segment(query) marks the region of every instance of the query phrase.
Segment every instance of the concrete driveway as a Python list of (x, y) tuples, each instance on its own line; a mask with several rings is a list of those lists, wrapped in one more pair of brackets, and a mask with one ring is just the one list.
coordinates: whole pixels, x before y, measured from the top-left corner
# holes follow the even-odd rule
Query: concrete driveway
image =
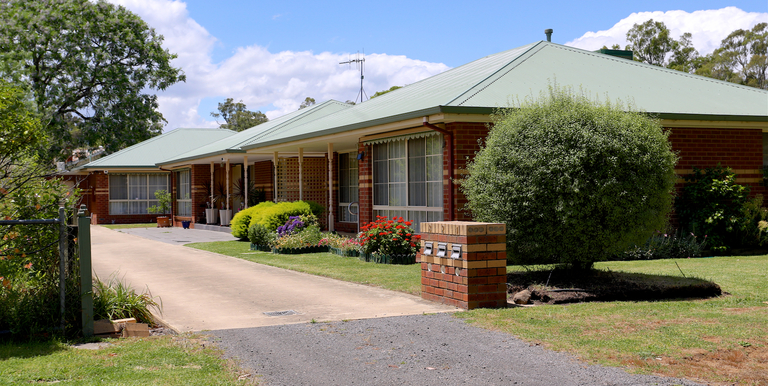
[[(412, 295), (300, 273), (258, 264), (235, 258), (150, 239), (153, 234), (146, 234), (142, 237), (97, 226), (92, 226), (93, 270), (103, 281), (115, 274), (139, 291), (148, 288), (153, 296), (159, 297), (163, 305), (162, 319), (177, 331), (195, 331), (255, 327), (319, 321), (334, 321), (455, 311), (458, 309), (427, 301)], [(167, 237), (163, 229), (150, 229), (160, 238)], [(184, 233), (184, 241), (195, 242), (192, 233)]]

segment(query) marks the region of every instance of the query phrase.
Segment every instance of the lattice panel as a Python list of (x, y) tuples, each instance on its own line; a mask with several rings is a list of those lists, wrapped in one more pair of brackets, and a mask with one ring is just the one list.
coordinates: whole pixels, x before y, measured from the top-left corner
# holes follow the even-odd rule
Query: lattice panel
[[(305, 158), (303, 161), (303, 196), (304, 200), (311, 200), (327, 207), (328, 193), (327, 181), (328, 171), (327, 169), (328, 165), (326, 158)], [(300, 199), (299, 188), (299, 165), (298, 158), (281, 158), (278, 160), (277, 183), (277, 197), (278, 201), (295, 201)]]

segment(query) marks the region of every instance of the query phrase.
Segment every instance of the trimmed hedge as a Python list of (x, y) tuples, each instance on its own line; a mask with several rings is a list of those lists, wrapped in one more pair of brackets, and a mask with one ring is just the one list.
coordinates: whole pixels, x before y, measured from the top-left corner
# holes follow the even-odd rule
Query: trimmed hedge
[(252, 216), (250, 224), (259, 224), (267, 228), (270, 232), (274, 232), (280, 226), (284, 225), (291, 216), (308, 215), (312, 214), (311, 207), (307, 202), (301, 201), (295, 201), (293, 202), (281, 202), (267, 208)]
[(259, 217), (264, 209), (275, 206), (275, 203), (270, 201), (266, 201), (258, 204), (258, 205), (242, 210), (235, 214), (230, 223), (231, 234), (241, 240), (247, 240), (249, 236), (248, 234), (248, 230), (254, 216)]

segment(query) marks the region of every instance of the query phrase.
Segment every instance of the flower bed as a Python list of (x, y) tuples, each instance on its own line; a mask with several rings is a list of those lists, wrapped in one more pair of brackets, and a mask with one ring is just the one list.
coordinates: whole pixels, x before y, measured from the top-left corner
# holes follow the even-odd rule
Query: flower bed
[(297, 248), (272, 248), (272, 253), (279, 254), (298, 254), (315, 253), (328, 252), (328, 246), (322, 245), (318, 245), (316, 246), (309, 246)]
[(403, 217), (394, 217), (391, 221), (387, 217), (377, 216), (377, 220), (368, 224), (363, 226), (359, 238), (365, 257), (360, 260), (386, 264), (411, 264), (415, 263), (415, 256), (420, 247), (420, 238), (411, 227), (411, 221), (405, 221)]

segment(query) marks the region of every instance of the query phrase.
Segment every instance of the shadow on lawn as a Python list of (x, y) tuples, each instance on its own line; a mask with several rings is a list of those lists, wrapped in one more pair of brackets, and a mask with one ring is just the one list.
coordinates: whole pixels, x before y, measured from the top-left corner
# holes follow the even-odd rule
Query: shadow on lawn
[(31, 342), (0, 342), (0, 362), (13, 358), (30, 358), (49, 355), (66, 349), (66, 346), (55, 341), (49, 341)]
[(512, 295), (525, 290), (530, 291), (530, 304), (559, 304), (598, 301), (641, 301), (674, 299), (707, 298), (723, 295), (720, 285), (702, 279), (678, 276), (669, 276), (594, 270), (579, 271), (561, 269), (533, 270), (507, 273), (507, 293)]

